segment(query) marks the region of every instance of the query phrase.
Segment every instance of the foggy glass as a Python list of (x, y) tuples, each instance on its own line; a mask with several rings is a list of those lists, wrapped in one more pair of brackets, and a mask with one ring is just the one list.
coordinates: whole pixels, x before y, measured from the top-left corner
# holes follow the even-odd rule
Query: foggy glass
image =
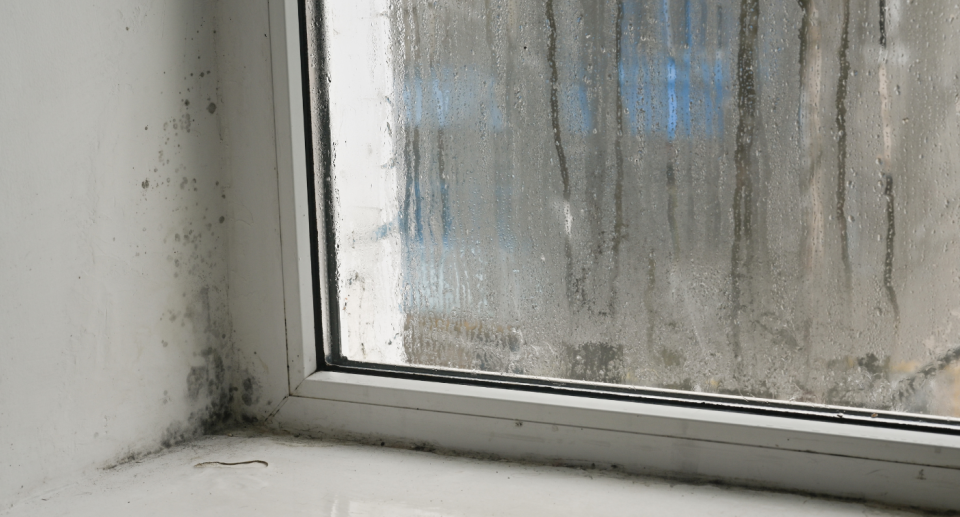
[(948, 2), (891, 0), (366, 0), (358, 2), (324, 2), (332, 150), (332, 185), (342, 358), (372, 363), (424, 366), (960, 417), (960, 8)]

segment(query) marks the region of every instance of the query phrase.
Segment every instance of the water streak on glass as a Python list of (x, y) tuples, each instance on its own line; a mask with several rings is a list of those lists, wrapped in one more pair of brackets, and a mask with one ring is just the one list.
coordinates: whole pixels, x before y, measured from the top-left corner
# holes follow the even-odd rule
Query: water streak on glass
[(960, 413), (960, 99), (960, 8), (946, 3), (879, 0), (367, 0), (325, 3), (339, 305), (342, 358), (381, 364), (423, 366), (775, 399), (957, 417)]

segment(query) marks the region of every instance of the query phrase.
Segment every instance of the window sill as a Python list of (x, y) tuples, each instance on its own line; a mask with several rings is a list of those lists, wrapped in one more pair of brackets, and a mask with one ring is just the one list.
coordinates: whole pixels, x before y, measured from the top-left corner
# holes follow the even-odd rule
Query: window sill
[(865, 515), (904, 515), (900, 512), (838, 501), (826, 501), (793, 495), (744, 491), (672, 483), (646, 478), (640, 479), (588, 470), (523, 465), (449, 457), (388, 448), (299, 439), (282, 435), (263, 435), (248, 429), (227, 430), (233, 436), (208, 436), (136, 462), (131, 462), (64, 485), (45, 487), (0, 515), (11, 516), (228, 515), (235, 517), (273, 515), (374, 515), (436, 517), (441, 515), (562, 516), (639, 514), (652, 515), (735, 515), (742, 516), (799, 515), (861, 516)]

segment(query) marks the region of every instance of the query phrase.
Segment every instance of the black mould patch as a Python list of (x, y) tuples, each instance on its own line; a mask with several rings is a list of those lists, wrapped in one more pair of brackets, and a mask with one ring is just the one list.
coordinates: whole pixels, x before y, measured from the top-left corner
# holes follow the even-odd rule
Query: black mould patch
[(192, 367), (187, 377), (188, 397), (193, 401), (199, 400), (201, 395), (208, 397), (215, 397), (223, 383), (226, 373), (224, 363), (219, 353), (215, 353), (205, 359), (205, 364), (198, 366)]
[(205, 434), (212, 434), (217, 432), (233, 421), (233, 416), (230, 410), (231, 398), (226, 390), (220, 392), (216, 398), (212, 399), (203, 407), (191, 413), (185, 422), (177, 421), (170, 424), (161, 434), (159, 447), (141, 451), (126, 451), (115, 460), (103, 468), (109, 470), (136, 461), (197, 438)]
[(207, 110), (210, 114), (214, 114), (217, 108), (216, 104), (212, 102), (208, 104)]
[[(227, 334), (228, 319), (221, 309), (220, 304), (214, 303), (219, 297), (216, 287), (204, 286), (199, 289), (193, 302), (188, 306), (183, 315), (183, 319), (189, 320), (197, 331), (197, 338), (208, 343), (198, 354), (202, 359), (202, 364), (191, 367), (186, 379), (187, 396), (196, 408), (185, 422), (172, 424), (166, 431), (162, 440), (165, 448), (217, 430), (225, 424), (233, 421), (233, 413), (231, 409), (234, 402), (233, 392), (237, 390), (230, 388), (227, 366), (229, 359), (225, 354), (230, 350), (224, 338)], [(258, 399), (256, 382), (251, 382), (250, 396)]]
[(247, 375), (242, 382), (241, 399), (244, 405), (251, 406), (259, 402), (261, 389), (258, 381), (253, 376)]
[(145, 179), (141, 184), (141, 187), (144, 189), (148, 189), (150, 185), (149, 179)]
[(415, 451), (435, 453), (437, 452), (437, 448), (432, 444), (424, 442), (422, 443), (416, 443), (410, 448)]
[(184, 442), (194, 437), (194, 431), (186, 427), (180, 422), (173, 422), (165, 429), (161, 437), (161, 446), (164, 448), (168, 448)]
[(218, 431), (232, 421), (232, 414), (230, 410), (230, 396), (225, 390), (216, 398), (211, 400), (202, 408), (191, 413), (186, 422), (173, 422), (166, 428), (161, 436), (161, 446), (163, 450), (189, 441), (205, 434), (210, 434)]

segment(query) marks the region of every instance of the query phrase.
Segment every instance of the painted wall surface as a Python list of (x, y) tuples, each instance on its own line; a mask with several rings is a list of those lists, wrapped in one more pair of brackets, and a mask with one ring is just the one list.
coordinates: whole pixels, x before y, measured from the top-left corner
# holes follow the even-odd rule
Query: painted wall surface
[(221, 158), (228, 195), (226, 200), (229, 249), (229, 307), (232, 318), (238, 394), (234, 402), (237, 415), (247, 421), (262, 420), (271, 414), (289, 392), (288, 384), (277, 170), (268, 4), (265, 0), (232, 0), (219, 3), (217, 45), (222, 108), (219, 112), (222, 140)]
[[(231, 400), (243, 394), (242, 382), (234, 383), (228, 292), (228, 217), (231, 191), (223, 178), (221, 145), (223, 110), (218, 92), (216, 2), (189, 0), (107, 0), (95, 2), (30, 1), (0, 3), (0, 433), (0, 508), (48, 483), (44, 490), (81, 471), (101, 468), (193, 436), (229, 416)], [(248, 222), (252, 215), (236, 208), (237, 216)]]

